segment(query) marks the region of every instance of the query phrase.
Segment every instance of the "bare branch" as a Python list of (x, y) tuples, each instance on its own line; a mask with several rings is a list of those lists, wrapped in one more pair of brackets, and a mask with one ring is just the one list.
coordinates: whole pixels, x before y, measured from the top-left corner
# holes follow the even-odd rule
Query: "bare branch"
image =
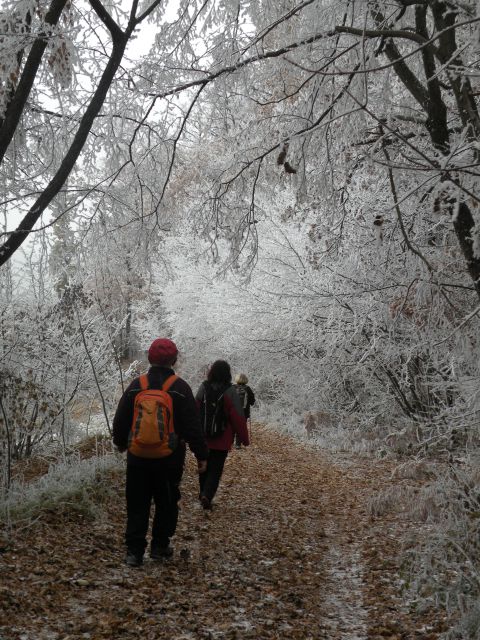
[(111, 16), (105, 8), (100, 0), (89, 0), (92, 7), (97, 15), (107, 28), (110, 32), (114, 41), (123, 37), (123, 32), (119, 26)]
[(429, 40), (425, 38), (417, 32), (408, 30), (382, 29), (363, 29), (345, 26), (337, 26), (334, 30), (338, 33), (345, 33), (369, 38), (380, 37), (398, 38), (410, 40), (422, 45), (426, 45), (429, 44)]
[(159, 6), (163, 0), (154, 0), (150, 6), (137, 18), (135, 20), (135, 26), (142, 22), (145, 18), (146, 18)]
[(13, 137), (23, 112), (32, 88), (46, 48), (48, 43), (49, 33), (48, 28), (53, 27), (57, 24), (61, 14), (68, 0), (53, 0), (45, 17), (45, 25), (47, 29), (37, 37), (30, 51), (15, 93), (10, 102), (0, 129), (0, 163), (1, 163)]

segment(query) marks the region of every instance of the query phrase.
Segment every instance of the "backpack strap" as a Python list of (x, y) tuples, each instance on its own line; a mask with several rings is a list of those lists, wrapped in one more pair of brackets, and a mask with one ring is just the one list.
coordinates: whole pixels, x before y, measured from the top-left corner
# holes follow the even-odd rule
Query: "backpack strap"
[(170, 376), (163, 382), (162, 389), (164, 391), (168, 391), (173, 384), (178, 378), (178, 376), (174, 374)]
[(145, 375), (141, 375), (139, 378), (140, 387), (142, 391), (147, 390), (149, 387), (149, 383), (147, 374), (143, 374)]

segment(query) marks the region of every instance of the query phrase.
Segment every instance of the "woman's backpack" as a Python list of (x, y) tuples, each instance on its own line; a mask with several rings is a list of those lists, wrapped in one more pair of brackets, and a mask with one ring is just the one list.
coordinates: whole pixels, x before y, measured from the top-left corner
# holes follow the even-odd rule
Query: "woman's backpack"
[(200, 409), (200, 413), (202, 428), (204, 433), (207, 437), (214, 438), (223, 434), (227, 426), (227, 418), (224, 406), (224, 395), (230, 385), (222, 385), (205, 381), (203, 384), (204, 392)]
[(248, 404), (248, 394), (246, 385), (242, 384), (235, 384), (235, 389), (240, 399), (240, 401), (241, 405), (244, 410), (247, 408)]

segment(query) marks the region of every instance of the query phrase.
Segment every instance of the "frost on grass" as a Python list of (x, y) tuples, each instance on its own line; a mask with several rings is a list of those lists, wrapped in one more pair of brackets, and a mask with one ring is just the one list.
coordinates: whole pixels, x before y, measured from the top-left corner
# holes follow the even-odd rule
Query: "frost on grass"
[(21, 480), (13, 480), (8, 492), (0, 503), (0, 516), (4, 524), (9, 524), (23, 522), (27, 523), (44, 513), (64, 508), (74, 511), (80, 511), (93, 516), (94, 510), (93, 492), (97, 497), (108, 489), (108, 483), (104, 482), (107, 473), (121, 467), (121, 459), (113, 453), (99, 457), (95, 456), (90, 458), (81, 460), (78, 456), (72, 456), (65, 460), (51, 465), (47, 473), (36, 480), (28, 484)]
[(412, 585), (418, 597), (419, 606), (424, 606), (432, 602), (445, 609), (452, 619), (452, 629), (446, 637), (450, 639), (460, 639), (471, 640), (478, 639), (480, 628), (480, 613), (478, 603), (480, 596), (480, 575), (478, 569), (480, 561), (480, 475), (477, 465), (466, 465), (462, 468), (453, 466), (433, 483), (423, 488), (412, 508), (412, 514), (429, 525), (429, 535), (425, 537), (422, 547), (412, 552), (411, 562), (411, 572), (415, 577)]

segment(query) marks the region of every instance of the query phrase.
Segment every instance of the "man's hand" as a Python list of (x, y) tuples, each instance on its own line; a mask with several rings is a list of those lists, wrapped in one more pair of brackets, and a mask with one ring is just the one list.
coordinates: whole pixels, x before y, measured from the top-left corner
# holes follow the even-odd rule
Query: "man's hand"
[(198, 473), (200, 474), (205, 473), (207, 469), (207, 460), (199, 460), (197, 461), (197, 465)]

